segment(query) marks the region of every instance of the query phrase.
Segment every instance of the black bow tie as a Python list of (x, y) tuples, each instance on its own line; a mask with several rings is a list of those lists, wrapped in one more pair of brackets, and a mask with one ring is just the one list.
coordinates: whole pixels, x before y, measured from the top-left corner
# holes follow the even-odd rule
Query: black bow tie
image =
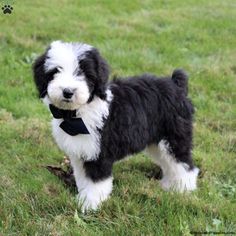
[(82, 119), (83, 118), (76, 118), (76, 110), (63, 110), (56, 107), (51, 104), (50, 103), (49, 107), (52, 114), (54, 118), (59, 119), (64, 119), (60, 125), (60, 128), (70, 135), (73, 136), (80, 134), (89, 134), (89, 132), (84, 123)]

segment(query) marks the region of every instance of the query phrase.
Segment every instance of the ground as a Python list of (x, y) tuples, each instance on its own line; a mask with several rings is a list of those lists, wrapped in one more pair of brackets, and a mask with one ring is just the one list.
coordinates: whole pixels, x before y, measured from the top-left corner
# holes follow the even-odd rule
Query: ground
[[(236, 75), (236, 4), (234, 0), (145, 0), (119, 1), (73, 0), (49, 1), (31, 0), (14, 1), (12, 14), (0, 14), (0, 182), (0, 235), (188, 235), (194, 231), (236, 232), (236, 147), (235, 79)], [(103, 204), (99, 211), (83, 215), (77, 206), (74, 192), (64, 186), (58, 178), (45, 169), (43, 165), (58, 165), (63, 159), (63, 153), (59, 151), (52, 138), (50, 127), (50, 115), (38, 98), (32, 79), (31, 64), (35, 57), (45, 49), (50, 42), (57, 39), (85, 42), (96, 46), (109, 62), (112, 70), (112, 76), (126, 76), (148, 72), (159, 75), (168, 75), (176, 68), (184, 68), (190, 75), (189, 92), (196, 109), (194, 125), (194, 143), (193, 156), (196, 164), (201, 170), (197, 191), (191, 194), (180, 194), (164, 192), (160, 187), (159, 180), (155, 178), (160, 170), (142, 153), (124, 162), (117, 163), (114, 169), (114, 190), (109, 200)], [(1, 0), (2, 8), (8, 1)]]

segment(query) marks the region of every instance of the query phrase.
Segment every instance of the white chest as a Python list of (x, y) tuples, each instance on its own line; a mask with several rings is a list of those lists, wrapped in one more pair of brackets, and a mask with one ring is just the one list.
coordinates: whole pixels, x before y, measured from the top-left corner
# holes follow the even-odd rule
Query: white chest
[(60, 149), (67, 155), (71, 158), (81, 158), (88, 161), (97, 159), (100, 153), (101, 137), (100, 133), (99, 133), (98, 129), (102, 130), (104, 123), (104, 119), (106, 119), (109, 113), (109, 102), (112, 98), (112, 95), (110, 95), (108, 100), (104, 101), (96, 97), (91, 103), (87, 104), (79, 109), (78, 115), (83, 119), (83, 121), (87, 128), (90, 134), (81, 134), (74, 136), (72, 136), (63, 131), (59, 126), (63, 120), (61, 119), (52, 119), (52, 129), (54, 138)]
[(61, 119), (53, 119), (52, 122), (52, 129), (54, 138), (57, 144), (61, 150), (65, 152), (65, 154), (69, 156), (70, 157), (77, 158), (81, 158), (85, 160), (92, 160), (97, 159), (98, 156), (100, 152), (100, 133), (89, 130), (91, 134), (81, 134), (74, 136), (72, 136), (64, 132), (59, 126), (60, 124), (63, 120)]

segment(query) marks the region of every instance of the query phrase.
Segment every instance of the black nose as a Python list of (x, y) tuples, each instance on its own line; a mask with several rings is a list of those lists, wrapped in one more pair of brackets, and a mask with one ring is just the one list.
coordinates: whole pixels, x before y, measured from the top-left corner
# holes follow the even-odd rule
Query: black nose
[(63, 91), (63, 95), (65, 98), (69, 98), (68, 99), (72, 97), (74, 93), (71, 89), (65, 88)]

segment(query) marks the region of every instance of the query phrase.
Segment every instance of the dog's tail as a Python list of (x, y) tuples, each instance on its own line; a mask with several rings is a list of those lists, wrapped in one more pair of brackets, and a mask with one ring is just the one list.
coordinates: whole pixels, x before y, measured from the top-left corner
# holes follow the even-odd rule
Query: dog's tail
[(172, 77), (173, 78), (171, 78), (174, 83), (179, 87), (183, 89), (186, 95), (187, 95), (188, 91), (188, 76), (185, 71), (184, 71), (181, 69), (175, 69), (173, 72)]

